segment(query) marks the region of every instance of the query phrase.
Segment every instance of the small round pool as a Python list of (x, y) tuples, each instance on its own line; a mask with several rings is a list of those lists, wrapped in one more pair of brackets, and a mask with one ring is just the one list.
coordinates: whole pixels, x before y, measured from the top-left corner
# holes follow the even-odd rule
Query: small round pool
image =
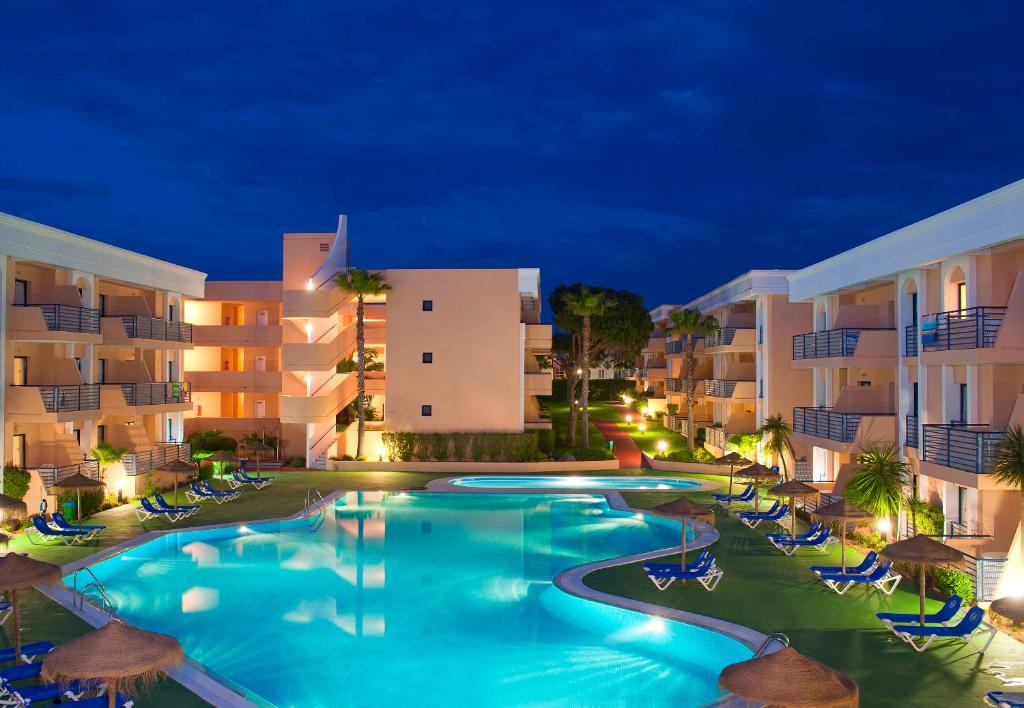
[(526, 489), (549, 490), (620, 490), (629, 491), (652, 490), (674, 490), (693, 489), (701, 486), (699, 482), (672, 478), (650, 477), (608, 477), (586, 476), (539, 476), (517, 475), (515, 476), (486, 476), (466, 477), (449, 480), (452, 485), (465, 487), (485, 489)]

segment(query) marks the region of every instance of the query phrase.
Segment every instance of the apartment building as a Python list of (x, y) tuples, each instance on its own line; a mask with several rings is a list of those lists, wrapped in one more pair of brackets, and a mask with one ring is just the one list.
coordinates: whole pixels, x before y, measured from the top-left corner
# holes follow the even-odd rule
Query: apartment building
[(191, 326), (182, 320), (184, 298), (202, 296), (206, 274), (9, 215), (0, 214), (0, 259), (4, 284), (0, 309), (4, 368), (0, 374), (6, 395), (0, 398), (0, 415), (5, 423), (1, 446), (4, 463), (30, 470), (32, 479), (26, 502), (33, 508), (41, 499), (53, 504), (55, 483), (77, 472), (99, 479), (101, 469), (88, 452), (101, 441), (129, 449), (122, 461), (104, 470), (108, 490), (133, 495), (143, 486), (146, 473), (173, 459), (190, 459), (188, 447), (183, 441), (183, 415), (191, 409), (190, 390), (182, 382), (183, 353), (192, 347)]
[[(309, 466), (323, 467), (328, 456), (355, 455), (356, 425), (348, 410), (356, 397), (356, 375), (345, 371), (343, 363), (354, 358), (356, 339), (356, 301), (333, 284), (336, 274), (349, 266), (347, 224), (342, 216), (337, 233), (284, 234), (281, 281), (208, 283), (206, 298), (186, 302), (186, 311), (196, 326), (198, 342), (186, 358), (186, 378), (194, 392), (196, 407), (186, 426), (190, 430), (217, 427), (235, 435), (263, 431), (281, 438), (286, 455), (302, 455)], [(365, 308), (366, 342), (381, 370), (367, 373), (368, 408), (372, 409), (364, 451), (369, 458), (382, 457), (381, 434), (385, 431), (433, 432), (512, 431), (550, 427), (550, 422), (541, 418), (537, 396), (551, 393), (552, 373), (545, 360), (551, 349), (551, 327), (540, 323), (540, 275), (538, 269), (381, 269), (390, 290), (367, 300)]]
[(814, 306), (814, 329), (793, 338), (793, 367), (813, 373), (813, 405), (792, 410), (796, 440), (811, 448), (812, 475), (816, 481), (832, 482), (840, 493), (851, 470), (851, 455), (867, 444), (896, 445), (910, 467), (919, 496), (943, 507), (950, 543), (975, 556), (1007, 552), (1020, 520), (1019, 493), (995, 482), (990, 473), (993, 452), (1009, 426), (1024, 424), (1024, 181), (1020, 181), (791, 274), (790, 298)]
[[(811, 307), (807, 304), (789, 302), (788, 271), (756, 270), (745, 273), (715, 289), (688, 302), (684, 307), (715, 317), (720, 326), (719, 331), (703, 339), (697, 348), (698, 405), (694, 413), (697, 427), (713, 426), (705, 430), (705, 447), (715, 455), (724, 454), (727, 440), (731, 435), (755, 432), (769, 415), (783, 413), (788, 418), (790, 409), (810, 402), (810, 374), (790, 367), (790, 347), (792, 335), (811, 325)], [(681, 415), (685, 415), (682, 342), (669, 339), (666, 344), (671, 368), (669, 387), (672, 403), (678, 397)], [(797, 445), (796, 460), (786, 460), (790, 470), (807, 452)]]
[(666, 385), (668, 362), (666, 356), (666, 329), (668, 325), (668, 315), (678, 305), (662, 304), (649, 311), (651, 319), (655, 326), (647, 342), (642, 348), (634, 376), (637, 391), (647, 396), (649, 409), (656, 415), (665, 415), (668, 403)]

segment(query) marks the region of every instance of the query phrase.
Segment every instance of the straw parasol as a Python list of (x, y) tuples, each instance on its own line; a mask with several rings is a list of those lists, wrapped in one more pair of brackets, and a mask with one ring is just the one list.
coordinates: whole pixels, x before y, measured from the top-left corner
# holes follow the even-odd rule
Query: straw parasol
[(710, 508), (683, 497), (674, 501), (659, 505), (651, 510), (658, 515), (679, 519), (682, 524), (681, 559), (681, 567), (685, 568), (686, 562), (687, 541), (686, 534), (688, 520), (693, 519), (713, 520), (714, 516), (713, 512)]
[(859, 704), (859, 687), (853, 679), (815, 660), (801, 654), (790, 646), (779, 651), (726, 666), (719, 676), (719, 685), (736, 695), (759, 704), (797, 708), (856, 708)]
[(178, 459), (175, 459), (153, 470), (159, 472), (168, 473), (174, 475), (174, 504), (178, 503), (177, 499), (178, 475), (190, 475), (196, 473), (198, 466)]
[(82, 520), (81, 499), (81, 493), (83, 489), (91, 489), (104, 488), (105, 484), (101, 481), (95, 480), (80, 473), (75, 473), (59, 481), (55, 487), (65, 490), (75, 489), (77, 493), (77, 502), (76, 506), (78, 522), (80, 526)]
[(110, 708), (114, 708), (118, 691), (130, 692), (136, 686), (154, 681), (160, 672), (168, 670), (180, 664), (184, 658), (183, 649), (177, 640), (171, 636), (141, 630), (115, 619), (99, 629), (67, 642), (46, 655), (43, 661), (42, 676), (45, 681), (100, 680), (106, 682)]
[(733, 451), (715, 459), (715, 465), (721, 465), (728, 464), (730, 468), (730, 474), (729, 493), (731, 496), (733, 489), (733, 485), (734, 469), (735, 465), (748, 463), (749, 461), (737, 452)]
[(205, 461), (216, 464), (237, 464), (240, 462), (240, 458), (226, 451), (220, 450), (205, 458)]
[(250, 440), (248, 441), (243, 441), (240, 446), (246, 453), (255, 457), (257, 462), (256, 469), (257, 480), (260, 475), (260, 463), (261, 457), (274, 452), (273, 448), (258, 440)]
[(1011, 620), (1014, 626), (1018, 626), (1024, 619), (1024, 596), (1008, 596), (994, 600), (990, 606), (990, 610), (1001, 616)]
[(0, 591), (9, 591), (12, 607), (14, 643), (16, 662), (20, 662), (21, 650), (21, 636), (19, 618), (19, 604), (17, 591), (42, 583), (59, 582), (62, 576), (60, 568), (55, 565), (31, 559), (16, 553), (8, 553), (0, 558)]
[(778, 479), (779, 473), (764, 465), (756, 462), (751, 465), (742, 469), (736, 473), (737, 476), (749, 479), (754, 484), (755, 490), (754, 504), (755, 509), (759, 509), (759, 502), (758, 485)]
[(840, 521), (841, 525), (842, 542), (841, 547), (841, 567), (844, 574), (846, 569), (845, 560), (845, 554), (847, 523), (853, 521), (866, 520), (874, 518), (873, 514), (853, 505), (844, 499), (824, 507), (819, 507), (812, 515), (828, 522)]
[(964, 554), (960, 551), (921, 534), (920, 534), (911, 538), (891, 544), (881, 551), (881, 555), (893, 561), (915, 564), (919, 569), (920, 611), (920, 625), (925, 625), (925, 566), (935, 564), (956, 562), (962, 559)]
[(795, 510), (795, 498), (811, 496), (821, 493), (816, 488), (796, 480), (789, 480), (772, 488), (769, 492), (778, 497), (790, 497), (791, 536), (795, 538), (796, 515)]

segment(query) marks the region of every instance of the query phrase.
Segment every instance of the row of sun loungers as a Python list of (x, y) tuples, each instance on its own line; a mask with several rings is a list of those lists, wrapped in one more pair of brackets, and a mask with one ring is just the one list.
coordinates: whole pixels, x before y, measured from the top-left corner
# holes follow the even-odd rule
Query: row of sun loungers
[[(975, 646), (983, 654), (997, 634), (997, 629), (983, 621), (985, 610), (977, 606), (967, 608), (964, 614), (957, 619), (958, 614), (964, 609), (962, 598), (953, 594), (938, 612), (925, 615), (925, 624), (921, 626), (919, 614), (913, 613), (876, 613), (877, 617), (899, 638), (911, 646), (919, 653), (926, 651), (934, 642), (944, 638), (956, 639)], [(980, 638), (984, 642), (979, 647), (973, 641)]]
[(737, 517), (746, 525), (751, 528), (755, 528), (763, 522), (773, 522), (781, 524), (784, 518), (786, 518), (789, 512), (789, 505), (776, 501), (770, 509), (763, 511), (744, 511), (736, 512)]
[(79, 526), (70, 524), (60, 512), (54, 512), (49, 522), (41, 515), (32, 516), (32, 527), (26, 530), (26, 537), (34, 545), (57, 540), (61, 541), (66, 545), (82, 543), (90, 540), (107, 528), (101, 525), (87, 525)]
[[(56, 646), (49, 642), (37, 642), (22, 646), (21, 660), (27, 663), (0, 668), (0, 707), (23, 708), (41, 703), (58, 702), (73, 702), (76, 708), (107, 708), (109, 701), (103, 689), (98, 696), (82, 700), (84, 695), (95, 688), (95, 683), (76, 681), (44, 684), (24, 685), (24, 682), (39, 678), (42, 670), (42, 662), (35, 662), (34, 659), (53, 650)], [(0, 649), (0, 664), (8, 664), (15, 661), (14, 649)], [(134, 703), (119, 693), (115, 704), (121, 708), (132, 708)]]
[(666, 590), (674, 581), (696, 580), (709, 592), (713, 592), (725, 573), (716, 564), (714, 557), (706, 547), (701, 551), (696, 560), (683, 567), (679, 564), (647, 562), (643, 565), (644, 571), (659, 590)]

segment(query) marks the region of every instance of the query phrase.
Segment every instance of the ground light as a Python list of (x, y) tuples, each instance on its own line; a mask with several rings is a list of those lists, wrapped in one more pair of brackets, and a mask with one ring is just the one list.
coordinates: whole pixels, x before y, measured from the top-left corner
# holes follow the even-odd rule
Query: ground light
[(633, 401), (633, 397), (626, 395), (625, 394), (622, 398), (623, 403), (627, 406), (631, 405)]
[(667, 441), (663, 440), (659, 440), (656, 445), (656, 448), (659, 453), (663, 454), (667, 451), (668, 447)]
[(633, 420), (633, 416), (631, 415), (626, 415), (625, 418), (625, 422), (628, 424), (632, 424)]
[(886, 518), (881, 518), (877, 520), (876, 527), (882, 534), (886, 534), (890, 533), (892, 527), (890, 519)]
[(642, 434), (646, 432), (647, 428), (647, 427), (646, 423), (642, 422), (638, 425), (639, 432)]
[(386, 449), (383, 447), (379, 447), (377, 450), (378, 457), (381, 462), (385, 461)]

